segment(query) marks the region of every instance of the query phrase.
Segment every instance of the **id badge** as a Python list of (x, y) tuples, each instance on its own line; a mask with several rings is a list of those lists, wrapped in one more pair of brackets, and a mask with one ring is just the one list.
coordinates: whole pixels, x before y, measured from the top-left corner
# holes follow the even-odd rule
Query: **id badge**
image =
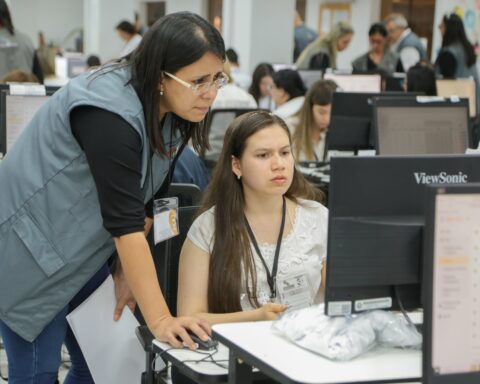
[(313, 301), (311, 296), (309, 283), (306, 272), (300, 271), (297, 273), (293, 273), (285, 276), (277, 277), (277, 296), (282, 304), (288, 305), (288, 310), (295, 310), (305, 308), (311, 306)]
[(155, 245), (179, 234), (178, 213), (178, 197), (172, 197), (170, 198), (165, 198), (154, 200), (153, 209), (154, 217), (153, 221), (154, 231), (154, 241)]

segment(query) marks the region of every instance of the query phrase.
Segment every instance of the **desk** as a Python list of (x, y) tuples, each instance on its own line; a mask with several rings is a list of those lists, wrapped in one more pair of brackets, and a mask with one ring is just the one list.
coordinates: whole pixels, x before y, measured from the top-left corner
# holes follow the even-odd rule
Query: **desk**
[(192, 379), (202, 384), (219, 383), (224, 383), (228, 381), (228, 368), (229, 351), (224, 345), (219, 344), (217, 352), (213, 354), (213, 358), (220, 364), (226, 366), (223, 368), (211, 362), (201, 361), (210, 354), (206, 352), (197, 352), (186, 349), (174, 349), (169, 344), (161, 342), (157, 340), (153, 340), (154, 352), (161, 355), (162, 357), (181, 369), (182, 373)]
[(385, 349), (376, 349), (348, 362), (334, 362), (299, 347), (272, 332), (271, 327), (271, 322), (249, 322), (243, 323), (217, 324), (213, 326), (213, 337), (218, 340), (230, 349), (230, 378), (229, 383), (239, 383), (244, 384), (250, 382), (252, 365), (256, 367), (272, 378), (282, 383), (343, 383), (364, 382), (389, 383), (398, 382), (414, 382), (419, 383), (422, 372), (422, 358), (421, 351), (417, 350)]

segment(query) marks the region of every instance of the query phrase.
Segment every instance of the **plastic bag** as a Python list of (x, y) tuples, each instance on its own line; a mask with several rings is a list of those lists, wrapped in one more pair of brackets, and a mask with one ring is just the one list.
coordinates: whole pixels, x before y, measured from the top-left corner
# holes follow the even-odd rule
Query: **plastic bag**
[(344, 361), (349, 360), (367, 351), (377, 345), (389, 347), (420, 348), (422, 341), (422, 335), (400, 315), (378, 310), (351, 316), (339, 317), (329, 317), (325, 315), (323, 305), (318, 305), (300, 310), (286, 313), (272, 325), (274, 330), (296, 344), (311, 351), (331, 359)]

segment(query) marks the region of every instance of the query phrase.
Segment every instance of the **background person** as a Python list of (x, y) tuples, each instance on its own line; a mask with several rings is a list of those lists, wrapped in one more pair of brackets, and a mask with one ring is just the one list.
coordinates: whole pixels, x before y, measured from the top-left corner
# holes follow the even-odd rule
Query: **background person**
[(126, 56), (136, 49), (143, 37), (139, 34), (137, 32), (134, 25), (129, 22), (125, 20), (119, 23), (116, 27), (117, 32), (119, 36), (125, 43), (124, 47), (120, 53), (119, 57), (123, 57)]
[(385, 24), (388, 34), (388, 38), (390, 45), (390, 49), (397, 53), (399, 55), (404, 71), (408, 71), (409, 68), (421, 60), (428, 61), (428, 57), (426, 49), (418, 36), (408, 27), (408, 23), (404, 16), (400, 14), (392, 14), (385, 19)]
[(346, 49), (349, 45), (353, 37), (354, 32), (352, 26), (346, 22), (338, 22), (330, 33), (323, 37), (318, 38), (307, 46), (302, 52), (296, 62), (297, 69), (319, 69), (324, 70), (327, 68), (337, 69), (337, 52), (340, 52)]
[(387, 44), (387, 31), (385, 27), (382, 23), (374, 23), (370, 28), (368, 33), (369, 37), (370, 50), (365, 54), (355, 59), (352, 63), (353, 72), (364, 72), (375, 71), (379, 69), (384, 71), (388, 74), (392, 74), (395, 72), (403, 72), (403, 68), (397, 54), (388, 49)]

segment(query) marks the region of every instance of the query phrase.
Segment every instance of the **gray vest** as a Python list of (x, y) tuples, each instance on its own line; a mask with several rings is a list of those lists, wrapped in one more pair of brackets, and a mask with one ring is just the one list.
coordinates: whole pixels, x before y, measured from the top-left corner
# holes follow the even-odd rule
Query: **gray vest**
[[(155, 154), (149, 162), (150, 149), (142, 106), (132, 86), (128, 84), (131, 72), (126, 68), (80, 75), (58, 91), (40, 109), (0, 164), (0, 298), (0, 319), (24, 339), (32, 341), (85, 284), (113, 253), (115, 244), (109, 233), (104, 229), (95, 184), (84, 153), (71, 132), (69, 116), (71, 110), (80, 105), (96, 106), (116, 113), (129, 123), (138, 134), (142, 143), (142, 175), (141, 184), (145, 203), (159, 189), (169, 169), (169, 160)], [(167, 120), (162, 129), (168, 153), (172, 147), (180, 147), (181, 138), (170, 132), (171, 117), (167, 115)]]
[(408, 47), (412, 47), (414, 48), (419, 52), (421, 61), (422, 60), (428, 60), (428, 56), (426, 50), (418, 37), (415, 33), (411, 32), (399, 43), (396, 49), (398, 53), (404, 48)]

